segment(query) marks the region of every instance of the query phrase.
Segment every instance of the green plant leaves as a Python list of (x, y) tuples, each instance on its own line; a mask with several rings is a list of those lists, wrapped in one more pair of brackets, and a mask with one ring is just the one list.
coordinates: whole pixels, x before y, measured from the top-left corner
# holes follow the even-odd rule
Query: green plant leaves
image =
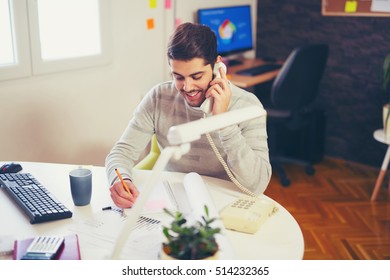
[(186, 225), (187, 221), (184, 217), (182, 213), (179, 212), (173, 213), (167, 209), (163, 210), (174, 219), (173, 220), (169, 227), (163, 226), (163, 235), (167, 238), (167, 242), (163, 243), (163, 247), (167, 254), (178, 259), (202, 259), (214, 255), (218, 249), (218, 245), (214, 236), (222, 231), (220, 228), (213, 228), (210, 224), (217, 220), (214, 218), (210, 218), (207, 206), (205, 204), (205, 216), (202, 216), (201, 221), (197, 221), (194, 225)]

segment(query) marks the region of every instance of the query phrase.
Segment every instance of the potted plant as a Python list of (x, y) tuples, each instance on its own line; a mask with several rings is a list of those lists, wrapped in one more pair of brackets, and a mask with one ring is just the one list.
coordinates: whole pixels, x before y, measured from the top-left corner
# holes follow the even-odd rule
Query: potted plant
[(388, 99), (386, 104), (383, 107), (383, 124), (384, 128), (385, 136), (386, 139), (390, 139), (390, 121), (389, 123), (390, 117), (390, 109), (389, 111), (390, 105), (390, 54), (388, 54), (385, 58), (384, 62), (383, 63), (383, 71), (382, 82), (383, 88), (386, 94)]
[(203, 216), (201, 221), (196, 221), (196, 224), (189, 225), (187, 220), (181, 212), (172, 212), (167, 209), (163, 210), (174, 219), (173, 220), (169, 227), (165, 226), (163, 228), (163, 232), (166, 238), (166, 242), (163, 242), (161, 256), (161, 258), (166, 259), (195, 260), (216, 258), (218, 247), (215, 236), (220, 233), (221, 229), (217, 227), (212, 227), (211, 225), (215, 220), (215, 218), (210, 218), (208, 208), (205, 204), (205, 215)]

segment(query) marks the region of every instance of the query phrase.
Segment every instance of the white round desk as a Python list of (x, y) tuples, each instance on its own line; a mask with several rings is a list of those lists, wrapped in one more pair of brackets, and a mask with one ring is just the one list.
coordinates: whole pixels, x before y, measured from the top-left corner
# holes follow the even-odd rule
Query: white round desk
[[(388, 146), (384, 159), (382, 163), (381, 169), (376, 181), (373, 192), (371, 196), (371, 201), (375, 201), (378, 195), (381, 186), (385, 175), (388, 168), (388, 166), (390, 158), (390, 139), (386, 139), (384, 131), (384, 129), (379, 129), (374, 131), (373, 135), (374, 139), (384, 144), (388, 145)], [(388, 189), (389, 194), (390, 196), (390, 181)]]
[[(101, 211), (103, 207), (113, 204), (109, 195), (107, 180), (104, 167), (88, 166), (93, 172), (93, 188), (91, 204), (84, 206), (74, 206), (71, 197), (69, 181), (69, 171), (77, 167), (73, 165), (45, 163), (20, 162), (23, 168), (22, 172), (31, 173), (56, 197), (73, 212), (73, 218), (31, 225), (25, 215), (8, 196), (5, 191), (0, 189), (0, 203), (2, 210), (0, 214), (0, 220), (1, 224), (0, 235), (11, 235), (16, 239), (30, 238), (38, 235), (61, 234), (67, 234), (72, 226), (81, 219), (88, 218)], [(276, 202), (279, 210), (263, 224), (256, 234), (248, 234), (231, 231), (226, 232), (236, 255), (236, 259), (261, 259), (274, 260), (303, 259), (304, 249), (304, 240), (300, 227), (290, 213), (282, 206)], [(209, 177), (201, 177), (209, 188), (210, 194), (214, 201), (217, 209), (221, 209), (240, 195), (236, 188), (231, 182)], [(84, 240), (80, 239), (81, 259), (96, 259), (96, 255), (89, 249)], [(142, 184), (150, 175), (152, 171), (134, 170), (134, 181), (138, 184)], [(173, 183), (181, 182), (186, 174), (171, 172), (164, 172), (163, 177)], [(6, 256), (7, 260), (13, 256)]]

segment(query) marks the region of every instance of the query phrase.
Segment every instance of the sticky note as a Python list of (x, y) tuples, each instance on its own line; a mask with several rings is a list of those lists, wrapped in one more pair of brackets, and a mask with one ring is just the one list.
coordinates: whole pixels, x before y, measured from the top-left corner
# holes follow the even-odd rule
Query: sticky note
[(153, 18), (149, 18), (148, 20), (147, 18), (147, 29), (152, 30), (150, 29), (154, 29), (155, 25), (154, 23), (154, 19)]
[(150, 212), (159, 211), (163, 210), (163, 208), (168, 208), (169, 206), (167, 202), (168, 201), (162, 200), (149, 200), (144, 207), (146, 211), (152, 211)]
[(157, 7), (157, 0), (149, 0), (149, 7), (152, 9)]
[(346, 1), (345, 4), (345, 12), (353, 13), (357, 11), (358, 2), (356, 1)]
[(172, 4), (171, 0), (165, 0), (165, 9), (171, 9), (172, 5)]
[(183, 21), (179, 18), (176, 18), (175, 21), (175, 27), (179, 26), (182, 22)]

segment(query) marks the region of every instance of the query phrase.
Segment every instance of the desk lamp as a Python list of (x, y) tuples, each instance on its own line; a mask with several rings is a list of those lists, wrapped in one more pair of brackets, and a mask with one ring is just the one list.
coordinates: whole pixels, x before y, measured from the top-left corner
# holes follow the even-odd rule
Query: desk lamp
[(171, 146), (168, 146), (162, 150), (152, 170), (152, 173), (145, 185), (143, 186), (139, 196), (132, 208), (128, 210), (127, 218), (118, 237), (111, 255), (111, 259), (120, 259), (121, 252), (147, 201), (153, 189), (161, 178), (162, 172), (165, 168), (168, 162), (172, 157), (177, 160), (179, 159), (190, 150), (190, 142), (200, 139), (201, 135), (246, 121), (266, 115), (266, 111), (258, 106), (251, 106), (245, 108), (223, 113), (176, 126), (173, 126), (169, 129), (167, 137)]

